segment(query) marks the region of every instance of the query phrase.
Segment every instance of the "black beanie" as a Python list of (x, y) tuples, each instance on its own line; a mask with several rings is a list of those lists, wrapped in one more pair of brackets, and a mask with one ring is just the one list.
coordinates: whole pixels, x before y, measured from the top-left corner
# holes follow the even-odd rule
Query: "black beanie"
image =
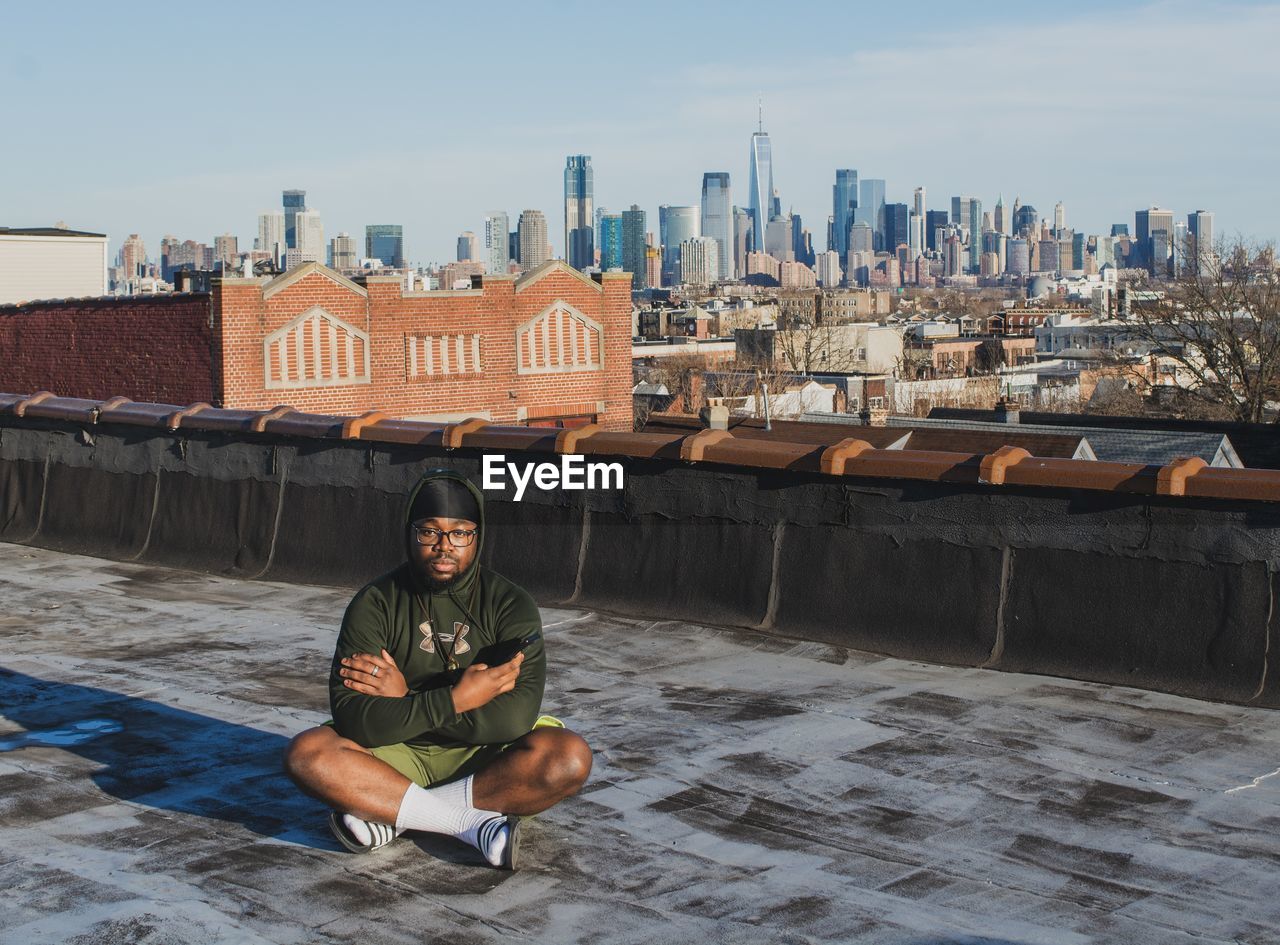
[(410, 523), (433, 518), (443, 518), (470, 521), (480, 525), (480, 513), (477, 501), (467, 485), (454, 478), (442, 477), (427, 480), (418, 491), (412, 502), (408, 519)]

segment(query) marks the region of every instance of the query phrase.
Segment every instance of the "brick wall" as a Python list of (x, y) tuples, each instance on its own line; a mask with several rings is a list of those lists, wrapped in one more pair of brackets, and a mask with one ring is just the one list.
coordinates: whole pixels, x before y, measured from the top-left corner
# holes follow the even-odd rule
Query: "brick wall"
[(110, 298), (0, 306), (0, 390), (25, 394), (46, 388), (61, 396), (101, 399), (119, 395), (135, 400), (174, 404), (210, 401), (215, 394), (210, 347), (210, 298), (207, 294), (122, 299)]
[[(494, 423), (520, 424), (549, 418), (592, 416), (607, 430), (631, 430), (631, 303), (629, 275), (606, 274), (598, 285), (554, 262), (518, 280), (489, 277), (481, 290), (404, 294), (398, 278), (373, 276), (360, 287), (317, 265), (302, 267), (264, 287), (255, 280), (224, 280), (214, 288), (214, 345), (222, 365), (221, 399), (224, 406), (261, 409), (284, 403), (314, 413), (355, 414), (376, 409), (395, 417), (436, 417), (486, 413)], [(602, 365), (524, 374), (518, 368), (517, 330), (557, 303), (601, 327), (603, 344), (590, 358)], [(345, 341), (349, 328), (367, 335), (369, 380), (341, 384), (349, 353), (359, 363), (364, 339)], [(264, 343), (316, 308), (323, 312), (282, 347), (264, 349)], [(552, 356), (573, 344), (538, 332), (537, 344), (549, 337)], [(452, 372), (439, 373), (440, 345), (446, 339)], [(422, 370), (428, 356), (435, 360), (436, 374)], [(408, 340), (419, 340), (417, 355), (409, 355)], [(480, 364), (475, 370), (473, 352), (478, 349)], [(580, 349), (581, 360), (589, 360), (585, 347)], [(411, 371), (416, 356), (419, 373)]]
[[(208, 401), (218, 406), (259, 409), (288, 405), (312, 413), (351, 415), (378, 409), (393, 417), (436, 418), (486, 414), (494, 423), (519, 424), (573, 417), (594, 417), (605, 429), (629, 431), (632, 423), (630, 275), (609, 273), (598, 284), (556, 262), (518, 279), (490, 277), (480, 290), (404, 294), (397, 277), (372, 277), (360, 286), (321, 266), (310, 263), (267, 283), (254, 279), (216, 280), (211, 296), (174, 296), (0, 308), (0, 389), (21, 394), (47, 388), (62, 396), (101, 398), (122, 395), (132, 399), (177, 404)], [(535, 331), (532, 342), (543, 360), (569, 362), (523, 373), (519, 368), (518, 331), (552, 307), (563, 312), (552, 329)]]

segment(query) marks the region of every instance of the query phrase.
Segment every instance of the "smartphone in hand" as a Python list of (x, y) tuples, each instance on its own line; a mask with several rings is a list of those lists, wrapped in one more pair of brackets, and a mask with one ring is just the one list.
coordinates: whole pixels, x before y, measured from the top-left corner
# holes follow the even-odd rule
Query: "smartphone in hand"
[(508, 662), (533, 643), (542, 638), (539, 631), (522, 638), (500, 641), (486, 648), (479, 656), (481, 661), (490, 666), (495, 666)]

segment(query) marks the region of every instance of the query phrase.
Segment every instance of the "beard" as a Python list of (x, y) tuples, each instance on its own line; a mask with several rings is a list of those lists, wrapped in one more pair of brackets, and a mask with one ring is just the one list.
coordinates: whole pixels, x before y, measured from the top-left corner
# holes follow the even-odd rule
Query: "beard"
[[(418, 569), (419, 578), (433, 591), (437, 592), (446, 590), (457, 583), (466, 571), (460, 568), (460, 563), (457, 558), (451, 555), (442, 555), (432, 559)], [(430, 567), (431, 563), (438, 561), (447, 561), (453, 563), (456, 569), (451, 575), (441, 576), (433, 573)]]

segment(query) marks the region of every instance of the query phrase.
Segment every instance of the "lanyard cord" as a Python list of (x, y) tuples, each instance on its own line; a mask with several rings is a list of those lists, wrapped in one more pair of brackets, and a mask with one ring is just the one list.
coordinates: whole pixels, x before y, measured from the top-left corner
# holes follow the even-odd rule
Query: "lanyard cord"
[[(476, 618), (472, 612), (455, 594), (451, 586), (447, 592), (451, 600), (463, 613), (471, 622), (475, 628), (478, 635), (481, 631), (481, 623)], [(478, 596), (478, 588), (473, 585), (473, 597)], [(473, 583), (477, 585), (481, 577), (478, 572)], [(479, 566), (477, 561), (473, 566), (478, 568)]]
[[(424, 599), (419, 591), (414, 593), (424, 613), (428, 627), (436, 650), (444, 663), (445, 669), (449, 671), (456, 671), (458, 667), (455, 654), (459, 638), (456, 633), (450, 644), (449, 651), (445, 651), (442, 639), (436, 627), (436, 622), (429, 604), (430, 596)], [(480, 623), (469, 608), (455, 594), (451, 586), (446, 592), (453, 603), (476, 628), (477, 636), (480, 631)]]
[(430, 598), (425, 599), (417, 592), (418, 602), (424, 613), (427, 627), (430, 632), (436, 652), (441, 657), (445, 670), (455, 670), (457, 666), (454, 654), (457, 644), (457, 636), (455, 635), (447, 652), (444, 647), (443, 642), (437, 629), (435, 620), (428, 602)]

